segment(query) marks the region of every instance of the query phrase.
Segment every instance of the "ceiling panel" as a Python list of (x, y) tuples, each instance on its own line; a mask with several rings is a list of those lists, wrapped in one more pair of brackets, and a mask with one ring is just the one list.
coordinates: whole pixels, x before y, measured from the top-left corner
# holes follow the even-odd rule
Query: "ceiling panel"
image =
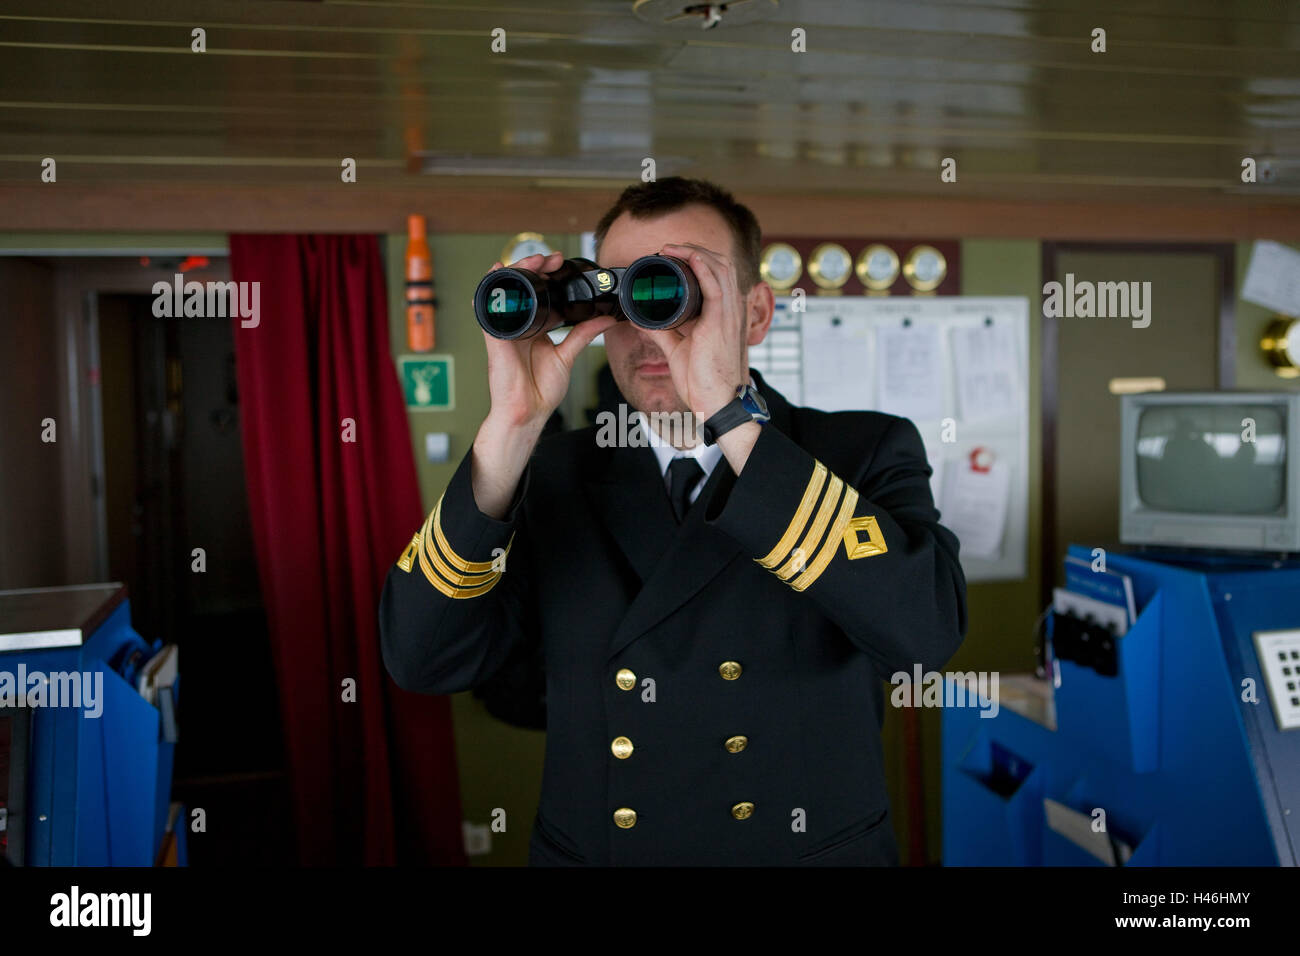
[[(440, 169), (481, 170), (503, 188), (640, 176), (640, 158), (756, 191), (870, 191), (997, 197), (1045, 195), (1085, 199), (1133, 189), (1169, 197), (1300, 200), (1300, 2), (1066, 0), (971, 2), (747, 0), (773, 8), (770, 19), (746, 26), (662, 27), (637, 18), (631, 0), (546, 0), (540, 3), (121, 0), (0, 1), (0, 183), (34, 182), (47, 155), (60, 159), (60, 181), (255, 184), (336, 179), (341, 157), (357, 158), (367, 185), (412, 185), (436, 174), (414, 172), (428, 154)], [(1271, 160), (1274, 182), (1241, 188), (1241, 157)], [(947, 156), (958, 160), (958, 183), (941, 184), (937, 164)], [(190, 52), (190, 30), (207, 30), (207, 53)], [(1107, 30), (1107, 53), (1090, 52), (1092, 28)], [(790, 52), (791, 30), (807, 32), (808, 53)], [(505, 29), (507, 52), (492, 53), (490, 32)]]

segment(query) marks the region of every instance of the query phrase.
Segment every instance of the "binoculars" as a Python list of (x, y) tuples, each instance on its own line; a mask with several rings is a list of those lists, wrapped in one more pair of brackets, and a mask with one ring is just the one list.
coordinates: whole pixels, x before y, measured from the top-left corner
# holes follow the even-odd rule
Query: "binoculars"
[(477, 321), (486, 332), (500, 339), (522, 339), (601, 315), (613, 315), (649, 330), (671, 329), (699, 315), (702, 299), (696, 278), (687, 262), (672, 256), (652, 255), (639, 258), (626, 268), (603, 268), (585, 258), (566, 259), (558, 270), (544, 275), (524, 269), (507, 267), (493, 271), (482, 279), (473, 298)]

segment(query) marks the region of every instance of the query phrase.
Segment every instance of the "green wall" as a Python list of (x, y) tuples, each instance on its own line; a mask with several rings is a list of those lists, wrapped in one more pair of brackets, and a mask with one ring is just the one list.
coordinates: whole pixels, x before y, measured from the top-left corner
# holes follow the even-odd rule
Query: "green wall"
[(1019, 672), (1033, 669), (1032, 627), (1039, 613), (1042, 507), (1041, 480), (1041, 380), (1040, 376), (1041, 318), (1040, 242), (1028, 240), (973, 240), (961, 242), (962, 295), (974, 296), (1022, 296), (1029, 299), (1029, 346), (1028, 355), (1030, 411), (1029, 436), (1029, 513), (1027, 527), (1026, 579), (1020, 581), (977, 583), (968, 588), (968, 606), (971, 624), (967, 640), (953, 660), (953, 669)]

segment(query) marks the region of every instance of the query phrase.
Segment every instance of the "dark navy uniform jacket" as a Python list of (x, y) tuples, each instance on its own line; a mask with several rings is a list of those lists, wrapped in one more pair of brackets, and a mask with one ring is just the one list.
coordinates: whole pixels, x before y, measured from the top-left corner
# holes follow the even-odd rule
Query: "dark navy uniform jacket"
[(508, 660), (539, 651), (545, 668), (547, 737), (542, 792), (529, 847), (532, 865), (841, 865), (898, 863), (882, 761), (883, 680), (898, 671), (939, 670), (956, 651), (966, 631), (965, 585), (954, 535), (938, 523), (922, 441), (910, 420), (874, 412), (827, 412), (792, 406), (753, 373), (771, 413), (739, 477), (721, 460), (680, 526), (675, 520), (654, 452), (648, 447), (600, 447), (595, 426), (539, 441), (505, 520), (488, 518), (474, 504), (467, 453), (440, 500), (387, 577), (380, 609), (383, 658), (392, 677), (404, 689), (435, 694), (465, 691), (490, 680)]

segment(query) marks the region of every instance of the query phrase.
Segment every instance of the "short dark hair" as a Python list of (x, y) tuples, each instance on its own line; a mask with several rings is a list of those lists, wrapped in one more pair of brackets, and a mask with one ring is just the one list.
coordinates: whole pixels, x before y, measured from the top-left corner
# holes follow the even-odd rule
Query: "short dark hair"
[(617, 218), (625, 212), (636, 219), (650, 219), (692, 205), (704, 205), (719, 213), (732, 231), (736, 253), (737, 281), (742, 293), (747, 292), (760, 280), (761, 230), (756, 218), (750, 209), (735, 200), (729, 192), (708, 181), (674, 176), (654, 181), (635, 184), (626, 188), (615, 203), (600, 220), (594, 233), (597, 249), (602, 244), (609, 228)]

